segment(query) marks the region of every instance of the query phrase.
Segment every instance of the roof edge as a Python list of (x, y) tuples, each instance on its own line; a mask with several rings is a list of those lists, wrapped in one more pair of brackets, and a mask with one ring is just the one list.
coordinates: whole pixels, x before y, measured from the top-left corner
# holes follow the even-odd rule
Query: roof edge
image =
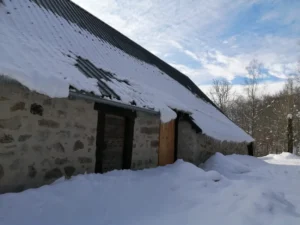
[(146, 113), (156, 115), (160, 115), (160, 112), (153, 110), (145, 108), (135, 106), (111, 100), (104, 99), (99, 97), (86, 94), (79, 93), (79, 92), (69, 90), (69, 98), (79, 98), (92, 101), (99, 103), (107, 104), (108, 105), (118, 107), (135, 111), (145, 112)]

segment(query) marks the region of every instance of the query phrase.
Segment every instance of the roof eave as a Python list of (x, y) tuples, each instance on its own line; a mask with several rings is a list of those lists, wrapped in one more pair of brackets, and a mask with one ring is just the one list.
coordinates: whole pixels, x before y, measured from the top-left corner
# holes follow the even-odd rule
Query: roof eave
[(96, 102), (99, 103), (107, 104), (108, 105), (122, 108), (127, 109), (134, 111), (138, 111), (154, 115), (160, 115), (160, 112), (153, 110), (136, 106), (132, 105), (129, 105), (124, 103), (111, 100), (104, 99), (100, 97), (90, 95), (79, 93), (75, 91), (70, 90), (69, 93), (69, 98), (78, 98)]

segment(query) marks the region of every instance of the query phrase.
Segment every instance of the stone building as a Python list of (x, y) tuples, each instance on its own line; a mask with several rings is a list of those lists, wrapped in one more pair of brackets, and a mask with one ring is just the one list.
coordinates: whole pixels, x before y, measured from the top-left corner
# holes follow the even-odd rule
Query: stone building
[(183, 159), (197, 165), (203, 162), (217, 151), (226, 154), (251, 154), (251, 144), (253, 139), (226, 117), (196, 85), (186, 76), (112, 28), (79, 7), (70, 1), (2, 0), (0, 4), (0, 28), (1, 32), (0, 55), (0, 193), (15, 192), (48, 184), (61, 177), (68, 177), (84, 173), (100, 173), (118, 169), (138, 169), (149, 168), (172, 163), (177, 159)]

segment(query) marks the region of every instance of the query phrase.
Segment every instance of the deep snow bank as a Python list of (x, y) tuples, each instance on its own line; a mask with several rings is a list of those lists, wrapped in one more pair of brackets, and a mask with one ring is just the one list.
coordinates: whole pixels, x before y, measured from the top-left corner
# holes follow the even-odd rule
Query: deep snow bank
[(270, 163), (274, 164), (278, 164), (287, 165), (285, 164), (294, 165), (298, 165), (299, 163), (300, 157), (296, 155), (287, 152), (283, 152), (280, 154), (270, 154), (266, 156), (260, 158), (263, 160)]
[(228, 176), (231, 174), (241, 174), (245, 173), (250, 172), (250, 168), (244, 165), (236, 160), (229, 157), (227, 157), (220, 153), (216, 153), (216, 154), (209, 158), (205, 163), (203, 167), (203, 169), (208, 171), (210, 170), (214, 170), (219, 172), (223, 174)]
[[(297, 166), (293, 165), (292, 167), (278, 165), (274, 166), (252, 157), (235, 155), (231, 156), (224, 156), (216, 153), (205, 165), (212, 170), (207, 172), (191, 164), (178, 160), (174, 165), (139, 171), (114, 171), (101, 175), (90, 174), (77, 176), (67, 180), (60, 179), (52, 185), (30, 190), (17, 194), (8, 194), (0, 195), (0, 225), (7, 225), (102, 225), (141, 225), (159, 224), (170, 225), (194, 224), (217, 225), (221, 224), (228, 225), (261, 225), (265, 224), (276, 225), (286, 224), (291, 225), (298, 225), (300, 220), (299, 208), (300, 204), (299, 188), (300, 184), (300, 158)], [(234, 174), (239, 173), (240, 180), (232, 180), (224, 175), (224, 171)], [(216, 170), (221, 170), (222, 176)], [(261, 165), (256, 168), (252, 165)]]

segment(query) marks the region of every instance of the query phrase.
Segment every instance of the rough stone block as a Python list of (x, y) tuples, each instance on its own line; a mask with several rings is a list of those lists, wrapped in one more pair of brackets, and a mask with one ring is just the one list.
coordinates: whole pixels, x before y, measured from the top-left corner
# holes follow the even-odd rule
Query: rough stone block
[(76, 122), (74, 126), (76, 126), (74, 127), (81, 130), (85, 130), (87, 128), (85, 126), (81, 124)]
[(68, 158), (56, 158), (55, 161), (56, 166), (57, 165), (61, 165), (65, 164), (69, 162)]
[(88, 142), (88, 146), (93, 146), (94, 144), (95, 139), (94, 136), (91, 136), (87, 138)]
[(0, 135), (0, 143), (5, 144), (14, 142), (14, 139), (12, 135), (8, 134), (4, 134)]
[(79, 140), (77, 140), (74, 144), (73, 151), (77, 151), (84, 148), (84, 144)]
[(138, 160), (137, 162), (137, 166), (140, 167), (143, 165), (143, 161), (142, 160)]
[(70, 138), (71, 132), (67, 130), (62, 130), (58, 132), (55, 134), (59, 136), (59, 138), (65, 139), (66, 138)]
[(0, 128), (4, 129), (13, 130), (17, 130), (22, 126), (20, 117), (16, 116), (17, 117), (13, 117), (8, 119), (0, 119)]
[(54, 144), (53, 143), (52, 147), (55, 151), (61, 153), (65, 152), (65, 149), (63, 145), (59, 142), (58, 142)]
[(42, 167), (43, 166), (51, 167), (51, 163), (49, 159), (44, 159), (41, 163)]
[(49, 137), (51, 132), (48, 130), (42, 130), (37, 132), (38, 136), (38, 141), (43, 142), (45, 142)]
[(51, 106), (52, 104), (52, 99), (48, 98), (50, 99), (46, 99), (43, 101), (43, 105)]
[(42, 120), (38, 120), (39, 127), (40, 126), (50, 128), (59, 128), (60, 126), (60, 124), (59, 123), (52, 120), (40, 119)]
[(159, 132), (158, 128), (156, 127), (142, 127), (140, 130), (141, 133), (146, 134), (155, 134)]
[(16, 145), (6, 145), (5, 148), (8, 149), (14, 149), (18, 146)]
[(31, 138), (33, 136), (28, 134), (26, 135), (20, 135), (18, 139), (19, 142), (23, 142)]
[(54, 169), (47, 171), (44, 176), (44, 180), (48, 181), (50, 180), (57, 179), (63, 176), (63, 175), (60, 169), (58, 168), (54, 168)]
[(41, 154), (43, 147), (40, 145), (33, 145), (32, 148), (35, 152), (40, 152)]
[(8, 152), (0, 152), (0, 157), (4, 157), (2, 158), (6, 157), (10, 157), (16, 154), (14, 153), (16, 152), (10, 151), (6, 151)]
[(35, 103), (31, 105), (30, 111), (33, 115), (37, 115), (42, 116), (43, 114), (43, 110), (44, 112), (43, 106), (42, 106), (38, 104)]
[(77, 107), (76, 110), (78, 113), (84, 113), (85, 112), (85, 108), (83, 107)]
[(86, 157), (78, 157), (78, 162), (82, 164), (91, 163), (93, 162), (92, 158)]
[(10, 170), (18, 170), (20, 167), (20, 159), (15, 159), (11, 165), (9, 166)]
[(17, 103), (12, 106), (11, 105), (10, 111), (12, 112), (20, 110), (25, 110), (25, 102), (19, 102)]
[(57, 110), (57, 116), (60, 118), (66, 118), (67, 117), (67, 113), (66, 112), (61, 110)]
[(29, 165), (28, 168), (28, 177), (33, 178), (36, 176), (37, 172), (37, 171), (34, 165)]
[(158, 147), (159, 145), (159, 141), (158, 140), (154, 140), (152, 141), (151, 142), (151, 147)]
[(17, 185), (15, 189), (14, 188), (14, 192), (21, 192), (25, 189), (25, 185), (21, 184), (22, 185)]
[(65, 168), (64, 166), (64, 171), (67, 177), (71, 177), (74, 173), (75, 172), (75, 168), (72, 166), (66, 166)]
[(8, 98), (1, 96), (0, 97), (0, 101), (5, 101), (10, 100)]
[(94, 134), (96, 134), (97, 130), (96, 128), (92, 128), (91, 130), (90, 128), (90, 132)]
[(79, 133), (75, 133), (73, 136), (73, 138), (79, 138), (81, 135)]
[(73, 126), (72, 125), (70, 122), (66, 122), (65, 124), (65, 128), (69, 128)]

